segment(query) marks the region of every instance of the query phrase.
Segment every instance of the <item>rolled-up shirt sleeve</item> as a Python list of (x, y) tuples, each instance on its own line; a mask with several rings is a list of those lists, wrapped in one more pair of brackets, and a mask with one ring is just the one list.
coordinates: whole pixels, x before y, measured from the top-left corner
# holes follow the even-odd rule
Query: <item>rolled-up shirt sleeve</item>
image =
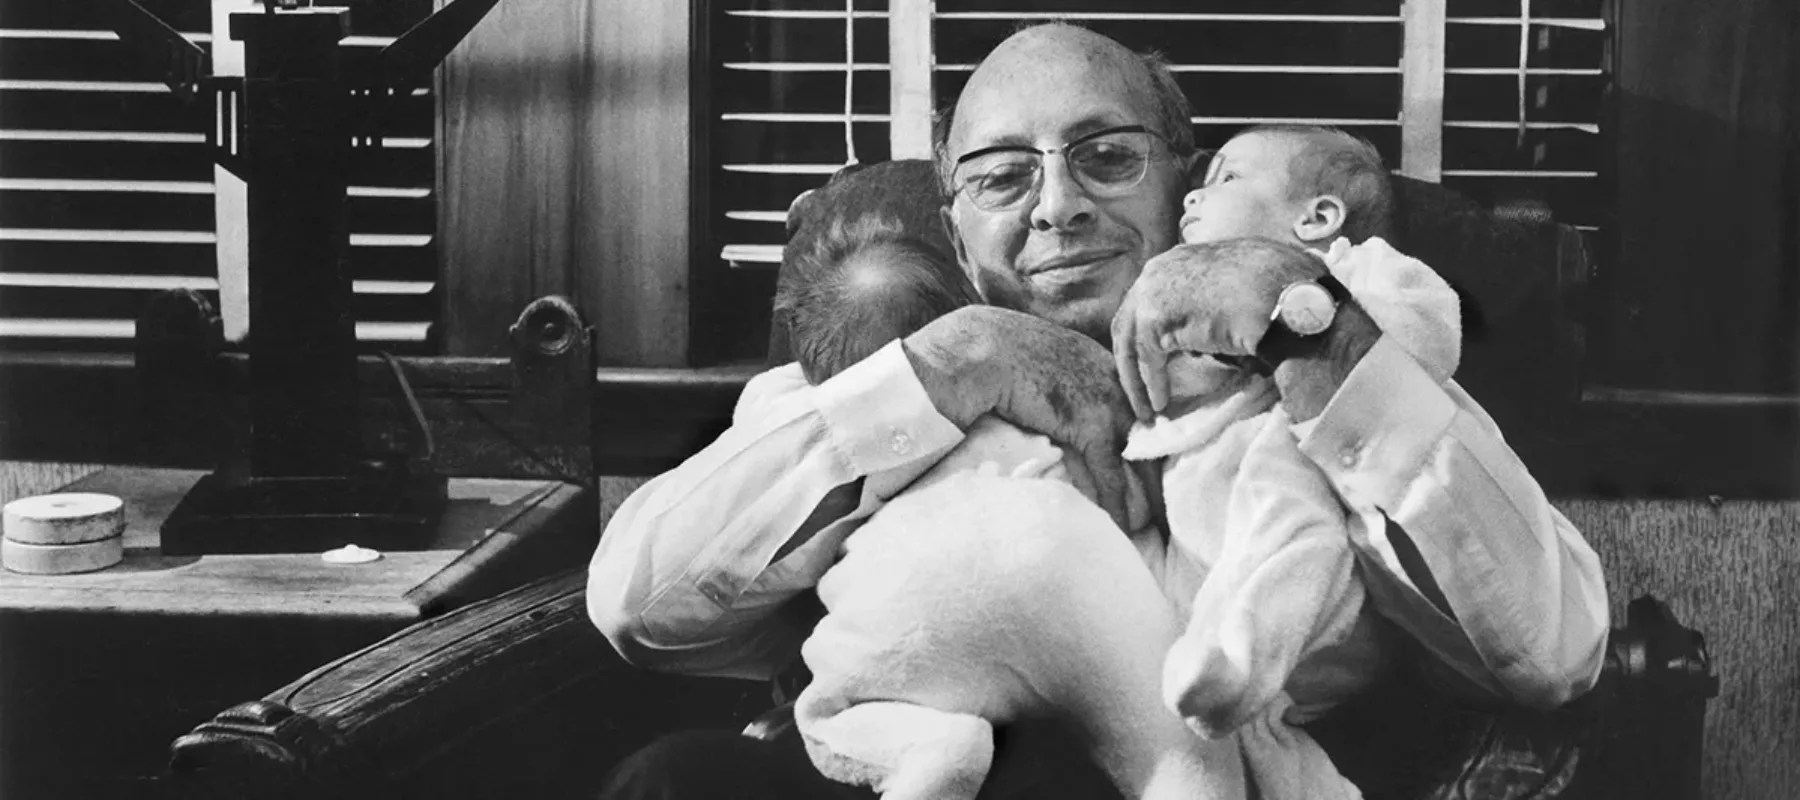
[(786, 602), (812, 586), (837, 557), (845, 535), (964, 437), (961, 430), (935, 410), (897, 341), (817, 387), (807, 385), (793, 364), (759, 375), (746, 386), (729, 430), (675, 469), (646, 483), (623, 503), (606, 528), (590, 566), (587, 600), (590, 617), (624, 658), (641, 666), (676, 672), (762, 678), (788, 658), (805, 635), (804, 623), (782, 613)]
[(1360, 360), (1319, 417), (1296, 427), (1303, 452), (1318, 465), (1356, 513), (1350, 532), (1362, 564), (1373, 570), (1371, 594), (1392, 607), (1384, 610), (1482, 694), (1536, 708), (1556, 707), (1592, 687), (1602, 667), (1609, 624), (1607, 598), (1599, 559), (1572, 524), (1554, 508), (1480, 406), (1452, 382), (1438, 384), (1396, 343), (1384, 336)]

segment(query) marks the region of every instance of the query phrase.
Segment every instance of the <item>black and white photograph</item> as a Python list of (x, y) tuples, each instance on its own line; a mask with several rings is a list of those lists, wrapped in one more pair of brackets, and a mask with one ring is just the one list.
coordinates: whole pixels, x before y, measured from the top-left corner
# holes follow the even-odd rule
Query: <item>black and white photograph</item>
[(0, 0), (0, 800), (1640, 800), (1800, 799), (1800, 8), (1790, 0)]

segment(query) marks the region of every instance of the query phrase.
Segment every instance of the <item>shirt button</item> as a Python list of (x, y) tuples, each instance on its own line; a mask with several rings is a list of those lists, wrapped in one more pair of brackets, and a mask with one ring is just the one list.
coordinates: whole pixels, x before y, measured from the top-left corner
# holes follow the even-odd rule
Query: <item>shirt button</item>
[(913, 443), (911, 437), (903, 431), (895, 431), (892, 436), (890, 442), (890, 448), (895, 455), (906, 455), (911, 451)]
[(717, 581), (707, 580), (701, 582), (698, 587), (702, 595), (716, 604), (723, 605), (727, 604), (729, 600), (726, 590)]
[(1360, 461), (1362, 456), (1361, 448), (1356, 442), (1351, 442), (1346, 444), (1340, 453), (1340, 464), (1345, 468), (1355, 468)]

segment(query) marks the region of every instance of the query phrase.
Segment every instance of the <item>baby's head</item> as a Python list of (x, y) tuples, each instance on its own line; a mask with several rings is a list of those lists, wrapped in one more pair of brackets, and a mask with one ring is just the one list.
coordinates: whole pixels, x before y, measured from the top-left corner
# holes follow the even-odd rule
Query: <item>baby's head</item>
[(979, 302), (967, 277), (941, 249), (908, 233), (899, 221), (871, 213), (846, 222), (835, 223), (804, 252), (794, 254), (795, 279), (779, 285), (774, 304), (776, 324), (787, 324), (793, 351), (809, 383), (817, 384), (862, 360), (891, 341), (911, 334), (931, 321), (958, 308)]
[(1393, 205), (1389, 174), (1376, 150), (1369, 142), (1332, 127), (1279, 125), (1256, 127), (1239, 134), (1213, 155), (1185, 201), (1180, 234), (1184, 243), (1201, 243), (1254, 235), (1323, 250), (1341, 235), (1356, 244), (1374, 236), (1388, 237)]

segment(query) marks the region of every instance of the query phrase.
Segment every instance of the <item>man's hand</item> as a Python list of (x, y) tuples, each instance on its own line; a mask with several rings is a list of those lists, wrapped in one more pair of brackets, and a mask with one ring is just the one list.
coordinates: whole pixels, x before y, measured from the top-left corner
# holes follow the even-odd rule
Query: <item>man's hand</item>
[(1272, 258), (1263, 253), (1234, 254), (1212, 246), (1207, 257), (1195, 257), (1193, 246), (1181, 246), (1151, 260), (1127, 294), (1111, 325), (1115, 364), (1136, 416), (1147, 421), (1169, 403), (1168, 363), (1171, 356), (1184, 352), (1222, 356), (1252, 357), (1268, 328), (1270, 317), (1282, 289), (1291, 283), (1318, 277), (1326, 272), (1323, 263), (1313, 258)]
[(965, 430), (979, 416), (990, 413), (1017, 426), (1046, 436), (1076, 455), (1086, 470), (1072, 470), (1072, 477), (1087, 487), (1123, 530), (1127, 530), (1125, 467), (1120, 455), (1133, 416), (1104, 347), (1081, 334), (1024, 313), (988, 306), (969, 306), (938, 319), (904, 340), (902, 345), (930, 399), (943, 415)]
[[(1195, 255), (1195, 246), (1181, 246), (1151, 260), (1122, 303), (1112, 325), (1114, 359), (1136, 416), (1147, 421), (1169, 403), (1168, 363), (1172, 355), (1183, 352), (1254, 358), (1282, 290), (1291, 283), (1318, 278), (1327, 271), (1323, 262), (1313, 257), (1296, 258), (1268, 250), (1269, 242), (1242, 240), (1210, 246), (1203, 256)], [(1284, 353), (1281, 362), (1272, 366), (1283, 409), (1298, 423), (1320, 414), (1356, 364), (1381, 335), (1380, 329), (1355, 302), (1342, 303), (1331, 326), (1305, 353)]]

